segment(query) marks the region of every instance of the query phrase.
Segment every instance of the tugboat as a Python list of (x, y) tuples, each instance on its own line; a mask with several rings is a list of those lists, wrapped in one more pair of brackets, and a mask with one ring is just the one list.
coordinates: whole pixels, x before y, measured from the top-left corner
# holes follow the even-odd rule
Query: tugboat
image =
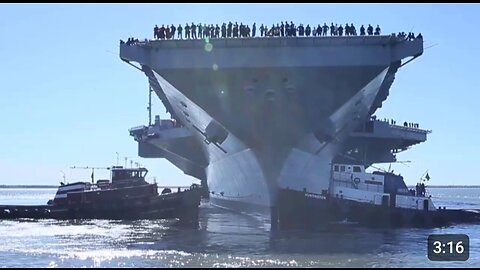
[(424, 185), (417, 185), (417, 190), (409, 190), (402, 177), (391, 172), (377, 171), (370, 173), (365, 172), (364, 166), (352, 164), (332, 164), (330, 183), (328, 190), (323, 190), (321, 194), (304, 191), (300, 192), (285, 188), (280, 190), (277, 207), (272, 215), (272, 224), (274, 228), (287, 229), (302, 227), (313, 228), (335, 226), (346, 224), (367, 227), (440, 227), (455, 223), (480, 223), (480, 209), (456, 209), (436, 208), (430, 196), (426, 196)]
[(120, 166), (107, 167), (111, 172), (111, 180), (99, 180), (94, 184), (92, 171), (92, 183), (86, 182), (78, 182), (67, 184), (61, 183), (53, 200), (48, 200), (47, 205), (21, 206), (0, 206), (0, 218), (41, 218), (64, 219), (170, 219), (177, 218), (181, 221), (194, 222), (198, 219), (198, 209), (201, 198), (201, 188), (194, 184), (184, 191), (178, 188), (178, 192), (171, 192), (171, 188), (165, 188), (159, 195), (157, 183), (148, 183), (145, 179), (148, 170), (142, 167), (136, 168), (124, 168)]

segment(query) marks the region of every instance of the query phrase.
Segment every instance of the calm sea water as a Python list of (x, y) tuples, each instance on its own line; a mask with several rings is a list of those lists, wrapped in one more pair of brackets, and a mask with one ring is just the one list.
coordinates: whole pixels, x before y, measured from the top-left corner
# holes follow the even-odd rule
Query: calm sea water
[[(171, 221), (160, 220), (120, 221), (98, 220), (70, 221), (40, 220), (0, 220), (0, 267), (240, 267), (428, 267), (480, 267), (480, 225), (457, 225), (445, 228), (427, 229), (392, 229), (386, 230), (356, 229), (316, 232), (271, 232), (268, 221), (260, 217), (238, 214), (211, 207), (207, 202), (203, 202), (200, 209), (199, 228), (181, 228)], [(470, 238), (470, 259), (465, 262), (432, 262), (427, 259), (427, 237), (431, 234), (446, 234), (457, 233), (467, 234)], [(460, 188), (456, 189), (432, 188), (430, 192), (436, 205), (451, 208), (480, 208), (480, 188)], [(43, 204), (53, 197), (56, 189), (0, 189), (0, 204)]]

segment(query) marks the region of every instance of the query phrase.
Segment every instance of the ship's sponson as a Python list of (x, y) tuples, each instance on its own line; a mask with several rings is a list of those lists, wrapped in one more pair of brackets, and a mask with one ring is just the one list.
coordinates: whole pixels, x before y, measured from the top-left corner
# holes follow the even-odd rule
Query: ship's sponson
[(304, 37), (294, 38), (290, 37), (221, 39), (199, 40), (157, 40), (141, 42), (133, 46), (121, 44), (120, 51), (120, 56), (123, 60), (139, 62), (155, 69), (203, 68), (236, 68), (265, 67), (352, 66), (374, 65), (387, 66), (394, 62), (410, 56), (420, 56), (423, 52), (423, 39), (406, 40), (400, 37), (388, 36), (353, 36), (343, 37), (336, 36), (332, 37)]

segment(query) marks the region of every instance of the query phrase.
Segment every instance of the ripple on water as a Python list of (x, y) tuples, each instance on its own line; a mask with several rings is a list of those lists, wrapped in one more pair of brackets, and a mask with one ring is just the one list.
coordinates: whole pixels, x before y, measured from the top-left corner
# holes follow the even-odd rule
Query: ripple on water
[[(0, 266), (5, 267), (437, 267), (474, 267), (480, 265), (480, 225), (457, 225), (445, 228), (427, 229), (374, 230), (356, 229), (349, 231), (322, 232), (308, 233), (295, 231), (287, 232), (272, 232), (262, 216), (239, 215), (202, 204), (198, 228), (184, 228), (176, 226), (175, 222), (157, 220), (121, 221), (99, 220), (69, 221), (43, 220), (0, 220)], [(471, 246), (470, 259), (466, 262), (430, 262), (426, 256), (426, 238), (432, 233), (464, 233), (470, 236)], [(480, 189), (476, 189), (477, 199), (472, 196), (471, 189), (464, 194), (457, 190), (450, 194), (446, 190), (441, 190), (445, 195), (436, 195), (440, 201), (447, 201), (455, 195), (452, 205), (462, 196), (468, 197), (468, 203), (480, 209)], [(22, 199), (28, 200), (28, 197), (24, 191)]]

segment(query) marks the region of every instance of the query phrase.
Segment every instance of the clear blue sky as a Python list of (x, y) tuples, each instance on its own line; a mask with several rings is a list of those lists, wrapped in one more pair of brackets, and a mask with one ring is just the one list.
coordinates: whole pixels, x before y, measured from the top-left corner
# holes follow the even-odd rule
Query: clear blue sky
[[(185, 175), (167, 161), (162, 159), (148, 160), (137, 157), (137, 145), (127, 132), (130, 127), (147, 123), (148, 82), (145, 76), (118, 58), (118, 39), (151, 37), (154, 24), (205, 23), (222, 23), (230, 20), (252, 24), (253, 22), (270, 24), (286, 20), (306, 24), (331, 23), (380, 24), (384, 33), (419, 31), (423, 34), (425, 47), (439, 44), (426, 50), (423, 56), (402, 68), (398, 73), (387, 100), (376, 114), (380, 118), (395, 118), (399, 124), (405, 121), (420, 123), (420, 127), (434, 130), (427, 141), (398, 156), (398, 160), (411, 160), (408, 166), (393, 163), (392, 168), (404, 175), (408, 184), (414, 184), (428, 168), (431, 178), (430, 184), (480, 184), (476, 171), (479, 161), (480, 116), (479, 47), (480, 6), (475, 4), (451, 5), (441, 4), (360, 5), (338, 4), (255, 4), (243, 5), (177, 4), (173, 5), (133, 4), (66, 4), (20, 4), (12, 5), (0, 4), (0, 127), (0, 184), (58, 184), (64, 171), (70, 180), (89, 180), (90, 171), (69, 170), (68, 166), (107, 166), (116, 164), (116, 152), (120, 153), (122, 165), (124, 155), (149, 167), (150, 174), (163, 184), (181, 185), (199, 181)], [(156, 100), (154, 104), (155, 113), (165, 117), (165, 109)], [(106, 171), (97, 175), (107, 177)]]

